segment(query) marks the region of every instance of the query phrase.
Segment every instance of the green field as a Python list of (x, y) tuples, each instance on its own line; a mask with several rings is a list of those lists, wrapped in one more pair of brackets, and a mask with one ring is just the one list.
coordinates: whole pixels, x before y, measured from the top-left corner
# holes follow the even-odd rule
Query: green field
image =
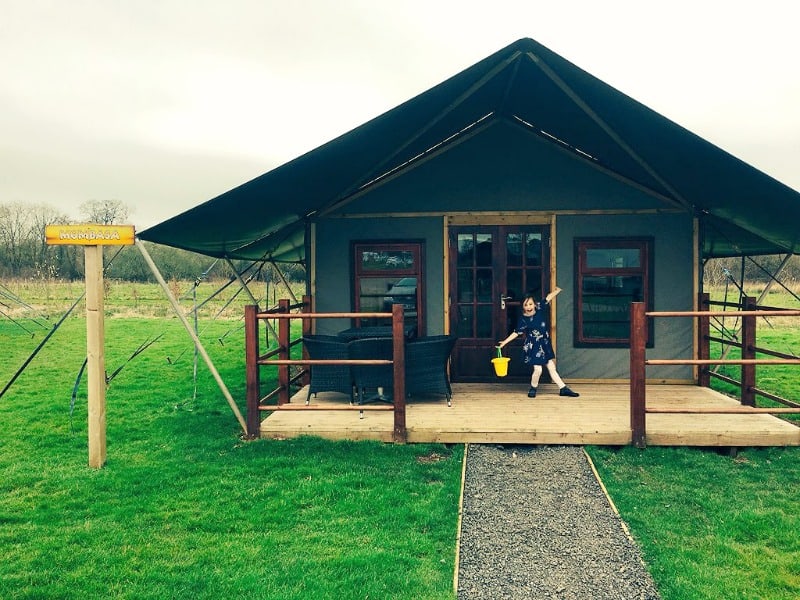
[[(107, 390), (108, 464), (100, 471), (87, 467), (86, 390), (83, 376), (72, 407), (73, 388), (86, 353), (83, 305), (79, 306), (0, 399), (0, 547), (0, 598), (308, 598), (451, 598), (463, 446), (329, 442), (313, 438), (285, 441), (242, 441), (240, 427), (202, 360), (195, 369), (193, 346), (156, 286), (110, 284), (106, 301), (106, 367), (116, 373)], [(700, 449), (648, 448), (593, 448), (588, 449), (619, 510), (640, 544), (664, 600), (713, 599), (793, 600), (800, 597), (800, 522), (796, 493), (800, 486), (800, 453), (797, 448), (743, 450), (736, 455)], [(16, 309), (0, 320), (0, 386), (7, 383), (82, 290), (81, 284), (32, 284), (18, 293), (35, 309)], [(228, 290), (206, 306), (198, 326), (202, 340), (236, 400), (244, 397), (243, 333), (239, 298)], [(797, 371), (769, 380), (774, 392), (798, 400)], [(775, 326), (774, 334), (784, 348), (800, 350), (798, 325)], [(191, 304), (191, 284), (171, 283), (188, 308)], [(201, 302), (213, 285), (204, 283), (197, 295)]]

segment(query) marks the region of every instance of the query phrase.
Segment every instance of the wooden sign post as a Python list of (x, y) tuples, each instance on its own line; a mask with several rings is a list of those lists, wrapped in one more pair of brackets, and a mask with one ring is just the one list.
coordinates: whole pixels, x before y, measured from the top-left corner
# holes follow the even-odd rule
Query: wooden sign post
[(105, 400), (106, 382), (104, 346), (104, 316), (103, 245), (130, 245), (134, 243), (135, 232), (133, 226), (97, 225), (47, 225), (46, 230), (46, 244), (69, 244), (85, 246), (86, 315), (87, 341), (88, 430), (88, 444), (89, 466), (93, 468), (102, 468), (106, 461), (106, 404)]

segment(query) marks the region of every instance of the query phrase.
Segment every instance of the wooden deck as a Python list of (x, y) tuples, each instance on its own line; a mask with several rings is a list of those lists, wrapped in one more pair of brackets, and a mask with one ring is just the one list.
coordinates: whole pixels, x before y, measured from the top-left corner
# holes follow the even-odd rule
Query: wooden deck
[[(442, 396), (410, 398), (406, 408), (408, 443), (504, 443), (558, 445), (626, 445), (631, 443), (629, 420), (629, 388), (627, 384), (592, 384), (571, 385), (582, 395), (578, 398), (561, 398), (553, 385), (541, 385), (536, 399), (528, 399), (526, 386), (506, 384), (453, 384), (453, 406), (449, 408)], [(648, 414), (646, 420), (646, 443), (651, 446), (732, 446), (800, 446), (800, 427), (768, 414)], [(261, 424), (261, 437), (279, 439), (310, 435), (333, 439), (392, 441), (393, 415), (390, 411), (368, 409), (361, 420), (357, 410), (319, 410), (324, 406), (344, 408), (349, 405), (347, 397), (336, 393), (322, 393), (312, 400), (312, 410), (302, 410), (306, 396), (305, 388), (293, 397), (291, 404), (301, 410), (284, 410), (267, 413)], [(740, 405), (737, 401), (707, 388), (690, 385), (646, 385), (647, 408), (728, 408)]]

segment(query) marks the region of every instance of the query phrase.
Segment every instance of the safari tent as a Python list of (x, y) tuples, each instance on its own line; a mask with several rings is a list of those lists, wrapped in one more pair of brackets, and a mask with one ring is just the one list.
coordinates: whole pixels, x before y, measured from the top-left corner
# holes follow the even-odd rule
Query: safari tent
[[(628, 377), (629, 304), (643, 301), (649, 310), (690, 310), (695, 307), (707, 258), (796, 253), (800, 245), (800, 194), (596, 78), (532, 39), (520, 39), (414, 98), (315, 149), (221, 195), (139, 233), (139, 238), (217, 257), (300, 263), (307, 268), (307, 293), (315, 298), (316, 311), (373, 311), (403, 301), (418, 337), (447, 333), (458, 336), (451, 367), (452, 381), (486, 381), (493, 377), (486, 357), (515, 321), (523, 293), (543, 295), (557, 284), (565, 290), (555, 302), (554, 327), (560, 374), (572, 381), (621, 381)], [(691, 320), (655, 323), (648, 337), (648, 353), (655, 358), (691, 354), (695, 338)], [(693, 369), (678, 366), (661, 371), (663, 380), (690, 381)], [(340, 330), (349, 323), (326, 321), (320, 329)], [(507, 381), (521, 380), (526, 373), (515, 370)]]

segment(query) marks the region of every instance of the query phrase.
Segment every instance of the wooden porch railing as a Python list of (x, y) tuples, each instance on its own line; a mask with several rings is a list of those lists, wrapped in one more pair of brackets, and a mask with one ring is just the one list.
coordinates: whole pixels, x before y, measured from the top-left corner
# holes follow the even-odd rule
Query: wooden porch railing
[[(753, 298), (745, 298), (744, 310), (732, 311), (720, 311), (646, 312), (644, 304), (639, 302), (631, 303), (630, 382), (630, 423), (633, 445), (642, 448), (646, 446), (646, 413), (722, 414), (755, 413), (780, 414), (800, 414), (800, 405), (756, 388), (756, 365), (800, 365), (800, 358), (756, 347), (757, 318), (771, 316), (800, 316), (800, 310), (778, 309), (758, 309)], [(696, 365), (701, 367), (697, 384), (708, 387), (712, 375), (729, 382), (739, 385), (741, 406), (724, 409), (688, 408), (675, 409), (646, 407), (646, 365)], [(646, 359), (647, 318), (658, 318), (663, 317), (698, 317), (698, 359)], [(710, 319), (721, 317), (742, 317), (741, 342), (733, 342), (710, 336)], [(709, 341), (718, 341), (730, 344), (741, 349), (741, 359), (710, 358)], [(707, 367), (713, 364), (728, 364), (741, 365), (741, 382), (730, 378), (710, 372)], [(763, 396), (787, 407), (755, 408), (755, 395)], [(777, 357), (773, 359), (756, 359), (757, 352)], [(709, 306), (708, 294), (702, 294), (701, 306)]]
[[(261, 412), (283, 410), (347, 410), (360, 411), (389, 410), (394, 412), (393, 436), (394, 442), (406, 442), (405, 361), (404, 311), (402, 304), (394, 304), (391, 313), (343, 312), (339, 313), (291, 312), (293, 310), (311, 308), (311, 298), (305, 295), (301, 304), (290, 305), (288, 300), (281, 300), (277, 309), (262, 312), (254, 305), (245, 306), (245, 315), (247, 435), (252, 438), (260, 436)], [(378, 365), (393, 364), (393, 404), (389, 406), (343, 405), (290, 405), (290, 387), (292, 383), (306, 379), (308, 373), (305, 369), (291, 377), (290, 366), (297, 365), (306, 367), (316, 365), (351, 365), (355, 364)], [(302, 342), (302, 338), (290, 340), (291, 319), (302, 319), (302, 335), (308, 335), (312, 331), (311, 324), (314, 319), (339, 318), (388, 318), (392, 318), (393, 360), (375, 359), (362, 360), (344, 359), (311, 360), (306, 355), (301, 359), (290, 359), (291, 348)], [(278, 320), (277, 347), (262, 356), (259, 350), (259, 322), (272, 319)], [(260, 370), (261, 366), (278, 366), (278, 387), (262, 397), (260, 386)], [(277, 404), (267, 404), (268, 400), (277, 398)]]

